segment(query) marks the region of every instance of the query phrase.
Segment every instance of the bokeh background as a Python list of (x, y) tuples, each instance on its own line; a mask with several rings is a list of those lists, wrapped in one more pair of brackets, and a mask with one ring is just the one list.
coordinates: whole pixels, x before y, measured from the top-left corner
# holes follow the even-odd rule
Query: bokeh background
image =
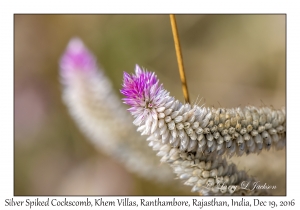
[[(14, 15), (14, 22), (14, 62), (14, 195), (197, 195), (189, 192), (190, 187), (162, 184), (144, 179), (127, 171), (123, 166), (112, 158), (95, 149), (89, 141), (77, 128), (61, 99), (61, 86), (59, 80), (58, 62), (69, 40), (73, 37), (80, 37), (86, 45), (96, 56), (99, 62), (112, 82), (117, 94), (121, 97), (118, 91), (121, 87), (123, 71), (133, 72), (136, 63), (152, 71), (155, 71), (167, 90), (178, 99), (183, 100), (170, 22), (168, 15)], [(188, 85), (192, 103), (199, 96), (206, 106), (227, 107), (245, 106), (249, 104), (257, 106), (265, 105), (280, 108), (285, 106), (286, 92), (286, 15), (176, 15)], [(286, 160), (285, 149), (280, 151), (273, 150), (230, 160), (238, 164), (238, 168), (245, 169), (262, 183), (278, 186), (271, 192), (275, 195), (286, 195)]]

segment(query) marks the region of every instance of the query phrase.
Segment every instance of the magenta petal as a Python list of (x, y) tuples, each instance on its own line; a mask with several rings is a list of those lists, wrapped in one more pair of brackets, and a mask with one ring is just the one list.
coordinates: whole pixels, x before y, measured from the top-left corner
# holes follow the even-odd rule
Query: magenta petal
[(142, 75), (142, 69), (136, 64), (135, 72), (138, 77), (141, 73)]

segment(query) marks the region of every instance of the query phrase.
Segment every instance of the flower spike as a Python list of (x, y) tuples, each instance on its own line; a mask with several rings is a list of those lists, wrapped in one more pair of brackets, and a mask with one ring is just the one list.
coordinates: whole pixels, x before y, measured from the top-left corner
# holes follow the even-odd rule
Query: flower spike
[[(60, 71), (63, 95), (63, 99), (71, 115), (81, 130), (95, 146), (101, 151), (111, 156), (123, 164), (129, 170), (145, 178), (154, 180), (163, 183), (174, 183), (173, 178), (174, 176), (169, 166), (165, 164), (160, 164), (159, 159), (149, 147), (142, 137), (136, 133), (133, 125), (127, 122), (132, 121), (130, 116), (116, 95), (109, 80), (98, 66), (94, 55), (88, 50), (80, 39), (74, 38), (69, 43), (65, 52), (60, 61)], [(138, 75), (142, 72), (137, 71)]]
[[(136, 73), (131, 75), (124, 73), (124, 79), (123, 88), (120, 92), (126, 97), (122, 100), (127, 104), (131, 106), (129, 110), (135, 119), (134, 124), (138, 126), (138, 131), (144, 135), (148, 135), (149, 146), (152, 146), (154, 150), (158, 151), (157, 155), (162, 157), (161, 161), (169, 163), (173, 168), (175, 172), (180, 179), (187, 179), (186, 184), (194, 186), (192, 191), (198, 191), (204, 194), (245, 194), (244, 190), (239, 188), (238, 184), (245, 180), (255, 181), (243, 171), (237, 171), (235, 165), (230, 165), (229, 169), (225, 159), (220, 159), (225, 152), (228, 157), (235, 155), (240, 156), (244, 154), (257, 153), (264, 149), (269, 150), (272, 146), (278, 149), (284, 147), (286, 134), (285, 129), (285, 110), (277, 110), (267, 107), (257, 108), (252, 106), (248, 106), (243, 109), (239, 108), (226, 109), (224, 108), (212, 108), (200, 107), (195, 105), (183, 104), (171, 97), (159, 82), (155, 74), (136, 67)], [(227, 189), (220, 190), (216, 186), (218, 177), (226, 180), (226, 183), (239, 191)], [(204, 189), (209, 182), (212, 188)], [(250, 192), (255, 194), (260, 192)]]
[(128, 109), (135, 118), (134, 124), (140, 126), (139, 130), (148, 135), (157, 130), (163, 143), (171, 142), (173, 147), (178, 146), (182, 152), (209, 153), (216, 151), (221, 155), (226, 152), (230, 156), (236, 154), (241, 156), (244, 152), (249, 153), (259, 152), (263, 149), (268, 149), (272, 146), (281, 149), (285, 143), (285, 110), (277, 110), (267, 107), (257, 108), (253, 106), (248, 106), (243, 109), (239, 108), (226, 109), (221, 107), (217, 109), (187, 104), (183, 104), (171, 97), (159, 81), (154, 73), (143, 70), (136, 66), (136, 74), (129, 75), (125, 72), (122, 93), (125, 97), (122, 101), (126, 104), (132, 107)]

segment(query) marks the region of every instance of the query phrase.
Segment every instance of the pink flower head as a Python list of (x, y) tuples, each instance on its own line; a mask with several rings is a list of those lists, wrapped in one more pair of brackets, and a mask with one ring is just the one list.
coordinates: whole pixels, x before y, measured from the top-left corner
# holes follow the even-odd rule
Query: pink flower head
[(123, 87), (120, 92), (126, 97), (123, 100), (125, 104), (126, 104), (132, 107), (128, 109), (136, 118), (134, 124), (140, 125), (150, 116), (157, 120), (157, 114), (156, 109), (160, 107), (164, 103), (166, 98), (169, 94), (165, 89), (164, 91), (163, 84), (159, 85), (159, 81), (156, 76), (154, 72), (149, 72), (143, 69), (143, 70), (136, 64), (135, 73), (131, 75), (125, 72), (124, 73)]
[(87, 49), (82, 41), (78, 38), (74, 38), (70, 40), (70, 41), (65, 52), (64, 53), (60, 61), (60, 65), (61, 73), (64, 77), (75, 71), (88, 72), (97, 70), (97, 64), (96, 60), (91, 52)]

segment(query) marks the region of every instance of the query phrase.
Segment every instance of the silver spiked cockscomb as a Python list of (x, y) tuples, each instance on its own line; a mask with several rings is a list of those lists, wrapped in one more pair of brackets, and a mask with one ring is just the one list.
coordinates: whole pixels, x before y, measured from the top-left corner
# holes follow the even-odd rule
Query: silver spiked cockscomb
[(203, 194), (228, 194), (249, 195), (254, 194), (258, 195), (268, 193), (265, 191), (248, 191), (241, 186), (245, 182), (251, 182), (255, 180), (243, 171), (237, 171), (235, 164), (228, 165), (225, 158), (226, 156), (230, 157), (234, 155), (240, 156), (244, 154), (257, 153), (264, 149), (268, 150), (272, 147), (279, 149), (284, 147), (286, 139), (285, 124), (285, 109), (277, 110), (267, 107), (258, 108), (251, 106), (230, 109), (220, 108), (216, 109), (181, 103), (169, 94), (159, 82), (155, 74), (142, 69), (137, 65), (135, 70), (135, 74), (124, 73), (124, 81), (121, 93), (126, 97), (122, 100), (130, 106), (129, 110), (135, 119), (133, 122), (138, 128), (137, 130), (144, 135), (148, 135), (149, 146), (152, 146), (154, 150), (158, 151), (157, 155), (162, 157), (161, 162), (167, 162), (173, 167), (174, 171), (180, 179), (188, 180), (184, 183), (193, 186), (192, 191), (197, 191)]
[(77, 38), (73, 38), (69, 43), (60, 61), (60, 71), (63, 95), (63, 99), (68, 108), (68, 110), (78, 126), (93, 144), (101, 151), (111, 156), (123, 164), (129, 170), (145, 178), (154, 180), (163, 183), (170, 183), (174, 179), (174, 175), (169, 166), (165, 164), (161, 164), (158, 157), (156, 157), (154, 152), (149, 148), (143, 138), (135, 132), (135, 127), (130, 123), (131, 117), (126, 111), (121, 102), (115, 93), (109, 80), (97, 65), (96, 59), (92, 53), (87, 49), (81, 40)]

